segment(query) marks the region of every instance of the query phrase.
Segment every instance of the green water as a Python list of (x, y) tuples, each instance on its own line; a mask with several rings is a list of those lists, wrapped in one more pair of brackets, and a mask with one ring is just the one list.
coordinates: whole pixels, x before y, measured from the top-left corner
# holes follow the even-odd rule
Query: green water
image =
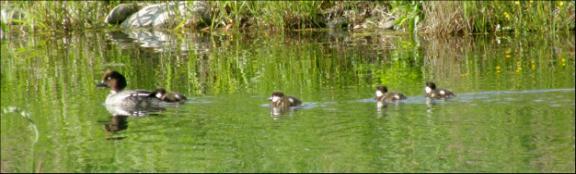
[[(140, 38), (117, 32), (94, 31), (64, 36), (11, 36), (1, 41), (1, 172), (575, 172), (575, 48), (574, 35), (520, 37), (506, 36), (483, 36), (430, 40), (403, 35), (335, 33), (331, 32), (216, 34), (178, 33)], [(140, 117), (113, 117), (103, 104), (109, 90), (94, 87), (107, 67), (125, 74), (130, 89), (152, 89), (160, 87), (185, 94), (190, 100), (182, 105), (168, 108), (164, 111)], [(272, 116), (267, 99), (276, 89), (304, 100), (304, 107), (278, 116)], [(386, 84), (390, 90), (404, 93), (409, 98), (401, 103), (378, 108), (372, 98), (377, 84)], [(423, 94), (424, 81), (434, 81), (440, 87), (455, 91), (457, 98), (427, 104)]]

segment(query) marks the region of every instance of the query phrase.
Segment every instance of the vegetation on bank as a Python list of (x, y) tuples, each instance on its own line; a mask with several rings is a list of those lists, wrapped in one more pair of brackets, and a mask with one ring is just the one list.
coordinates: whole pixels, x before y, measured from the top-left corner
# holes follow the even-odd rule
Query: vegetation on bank
[[(454, 35), (462, 35), (474, 33), (487, 33), (510, 32), (515, 33), (573, 31), (575, 27), (575, 1), (376, 1), (330, 1), (284, 1), (280, 2), (260, 1), (208, 1), (211, 8), (211, 22), (202, 28), (194, 28), (179, 26), (173, 29), (184, 30), (194, 29), (207, 30), (232, 30), (255, 29), (286, 30), (317, 28), (341, 28), (347, 30), (357, 30), (357, 26), (369, 24), (378, 17), (376, 12), (392, 16), (395, 25), (394, 29), (409, 32), (417, 32), (422, 34), (435, 36)], [(3, 14), (2, 27), (3, 32), (11, 30), (59, 32), (111, 27), (103, 21), (110, 10), (125, 1), (1, 1)]]

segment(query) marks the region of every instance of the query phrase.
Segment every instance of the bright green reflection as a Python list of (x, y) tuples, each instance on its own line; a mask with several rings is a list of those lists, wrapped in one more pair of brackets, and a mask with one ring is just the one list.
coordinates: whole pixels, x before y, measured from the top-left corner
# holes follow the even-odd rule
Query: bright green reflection
[[(80, 35), (58, 38), (30, 37), (2, 40), (1, 55), (1, 160), (2, 172), (495, 172), (574, 172), (574, 111), (575, 101), (574, 36), (517, 38), (503, 37), (450, 38), (443, 40), (427, 40), (391, 35), (364, 35), (333, 33), (237, 34), (228, 35), (164, 34), (160, 43), (127, 38), (133, 35), (116, 32), (88, 32)], [(139, 118), (113, 119), (102, 104), (108, 91), (94, 87), (105, 68), (113, 68), (123, 73), (128, 78), (128, 88), (149, 89), (161, 87), (180, 92), (193, 99), (188, 103), (157, 114)], [(271, 117), (266, 98), (276, 89), (303, 99), (308, 107), (277, 117)], [(409, 97), (407, 102), (377, 110), (375, 103), (369, 101), (377, 84), (385, 84), (393, 91), (401, 91)], [(433, 80), (441, 87), (454, 90), (458, 96), (454, 100), (427, 105), (423, 97), (423, 85), (426, 80)], [(105, 131), (105, 124), (118, 126), (116, 132)]]

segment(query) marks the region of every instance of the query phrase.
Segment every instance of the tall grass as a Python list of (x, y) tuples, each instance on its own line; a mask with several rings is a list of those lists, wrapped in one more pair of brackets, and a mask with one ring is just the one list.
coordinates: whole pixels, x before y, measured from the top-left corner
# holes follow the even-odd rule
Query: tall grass
[(422, 2), (420, 1), (395, 1), (391, 3), (392, 9), (392, 10), (398, 17), (397, 21), (396, 19), (396, 24), (406, 31), (411, 32), (417, 32), (418, 28), (417, 29), (417, 25), (420, 21), (423, 15), (422, 12)]
[(57, 32), (62, 31), (83, 30), (89, 28), (96, 28), (105, 26), (103, 20), (107, 13), (116, 3), (109, 3), (105, 1), (86, 1), (82, 2), (70, 1), (17, 1), (15, 2), (2, 2), (3, 8), (21, 11), (24, 15), (22, 19), (23, 26), (31, 30), (36, 30)]
[(440, 35), (454, 35), (476, 33), (488, 33), (511, 32), (518, 34), (526, 34), (530, 32), (555, 32), (573, 30), (575, 27), (575, 17), (574, 13), (575, 7), (574, 1), (535, 1), (502, 1), (498, 2), (478, 1), (436, 1), (423, 3), (423, 11), (425, 19), (421, 29), (424, 33), (428, 33), (436, 36)]
[(213, 15), (212, 13), (213, 21), (211, 27), (214, 28), (219, 28), (224, 27), (225, 29), (234, 28), (239, 29), (254, 26), (261, 28), (267, 28), (275, 30), (285, 28), (301, 28), (313, 23), (313, 19), (319, 12), (321, 2), (317, 1), (283, 1), (279, 2), (259, 1), (214, 1), (216, 2), (211, 2)]
[[(279, 2), (259, 1), (210, 1), (212, 21), (209, 28), (214, 29), (236, 30), (249, 28), (277, 30), (288, 29), (315, 28), (326, 28), (326, 14), (329, 10), (338, 9), (337, 15), (344, 15), (344, 10), (354, 10), (358, 11), (371, 8), (377, 3), (384, 4), (390, 7), (389, 11), (397, 17), (396, 23), (399, 29), (403, 31), (424, 33), (438, 36), (451, 35), (459, 35), (475, 33), (488, 33), (511, 32), (517, 33), (569, 31), (575, 29), (575, 1), (499, 1), (495, 2), (485, 1), (412, 1), (378, 2), (359, 1), (345, 2), (313, 1), (283, 1)], [(104, 22), (104, 18), (111, 9), (122, 2), (118, 1), (91, 1), (87, 2), (73, 1), (34, 1), (30, 2), (16, 1), (1, 1), (3, 10), (16, 10), (21, 12), (26, 16), (19, 21), (20, 28), (29, 31), (63, 32), (108, 27)], [(7, 27), (7, 21), (3, 21), (3, 31), (13, 29), (13, 26)]]
[(426, 18), (421, 26), (422, 31), (426, 34), (432, 34), (438, 36), (443, 36), (454, 35), (471, 33), (470, 18), (466, 18), (462, 9), (462, 2), (450, 1), (428, 1), (423, 4), (423, 13), (425, 14)]

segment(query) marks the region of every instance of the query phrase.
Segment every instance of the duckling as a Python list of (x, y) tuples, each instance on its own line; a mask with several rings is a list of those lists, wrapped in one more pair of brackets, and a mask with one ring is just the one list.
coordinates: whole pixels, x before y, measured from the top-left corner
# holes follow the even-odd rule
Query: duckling
[(179, 103), (184, 102), (188, 99), (183, 95), (179, 93), (171, 92), (170, 93), (168, 92), (163, 88), (158, 88), (149, 95), (157, 98), (163, 101), (172, 103), (179, 102)]
[(268, 99), (272, 102), (270, 106), (275, 107), (286, 108), (294, 106), (298, 106), (302, 104), (302, 101), (294, 97), (290, 96), (285, 96), (284, 93), (280, 92), (273, 92), (271, 97)]
[(290, 110), (290, 107), (298, 106), (302, 104), (302, 101), (294, 97), (290, 96), (286, 96), (281, 92), (273, 92), (271, 97), (269, 99), (271, 102), (271, 111), (272, 115), (277, 116), (282, 115), (280, 114), (285, 113)]
[(388, 90), (386, 86), (377, 86), (375, 96), (376, 94), (376, 98), (377, 102), (392, 102), (406, 99), (406, 96), (401, 93), (398, 93), (388, 92)]
[(455, 94), (449, 90), (437, 88), (435, 83), (431, 82), (426, 82), (425, 93), (426, 91), (426, 97), (433, 99), (447, 99), (455, 96)]

